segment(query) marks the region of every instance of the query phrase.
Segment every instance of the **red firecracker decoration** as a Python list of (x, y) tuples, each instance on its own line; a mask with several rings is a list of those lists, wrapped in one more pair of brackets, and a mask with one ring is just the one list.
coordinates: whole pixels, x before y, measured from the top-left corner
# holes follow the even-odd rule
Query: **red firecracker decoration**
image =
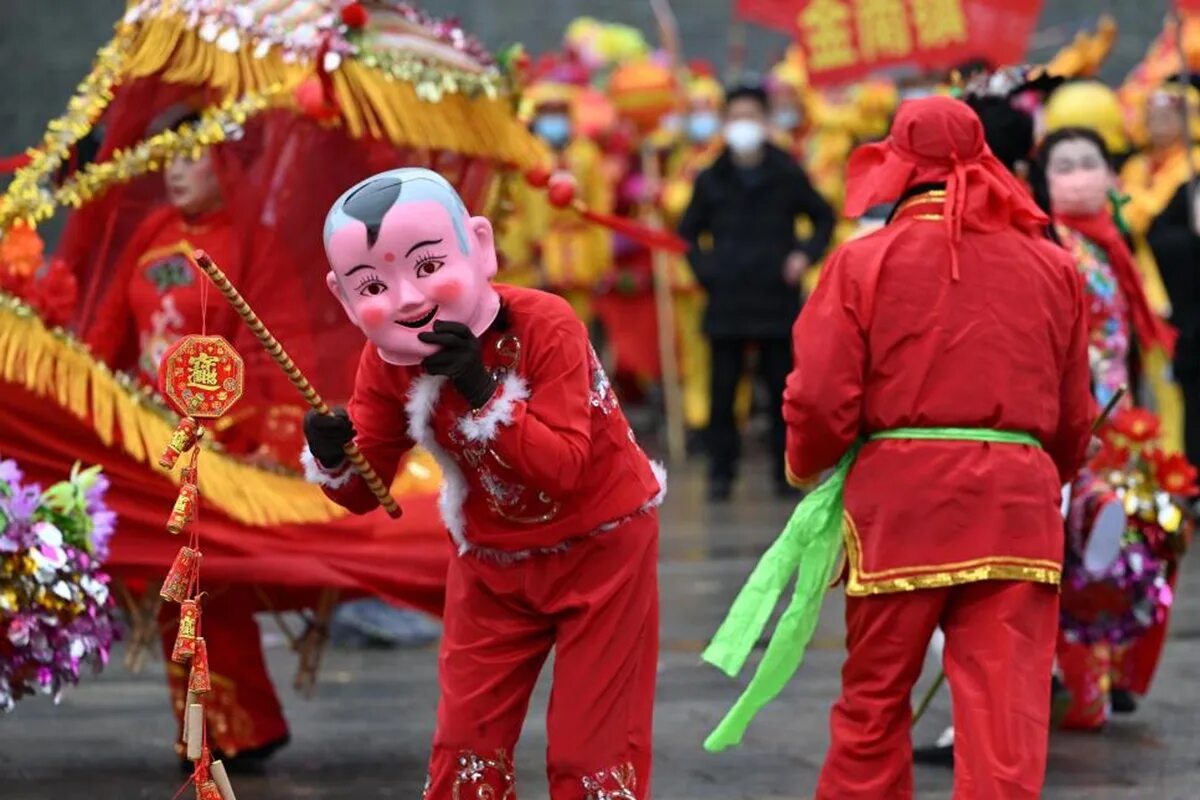
[(165, 469), (172, 469), (181, 455), (191, 450), (203, 436), (203, 430), (196, 419), (191, 417), (184, 417), (176, 427), (167, 445), (160, 456), (158, 464)]
[(200, 628), (200, 607), (195, 599), (186, 599), (181, 604), (179, 626), (172, 653), (171, 660), (177, 663), (184, 663), (195, 654), (197, 638)]
[(172, 534), (177, 535), (184, 531), (190, 522), (194, 519), (198, 502), (198, 487), (185, 481), (181, 486), (175, 503), (170, 513), (166, 528)]
[(195, 650), (191, 660), (191, 666), (188, 685), (188, 691), (198, 695), (206, 693), (211, 690), (210, 676), (205, 639), (198, 636), (195, 640)]
[(171, 568), (166, 577), (160, 590), (160, 596), (165, 600), (172, 602), (181, 603), (189, 597), (195, 574), (201, 558), (201, 553), (197, 550), (187, 546), (183, 546), (178, 553)]

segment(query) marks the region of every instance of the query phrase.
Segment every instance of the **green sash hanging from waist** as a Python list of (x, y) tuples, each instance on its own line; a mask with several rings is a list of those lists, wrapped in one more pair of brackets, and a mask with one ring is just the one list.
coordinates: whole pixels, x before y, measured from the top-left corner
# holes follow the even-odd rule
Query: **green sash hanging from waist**
[[(705, 741), (704, 748), (710, 752), (718, 752), (739, 743), (752, 718), (779, 693), (798, 668), (814, 632), (842, 539), (845, 482), (862, 444), (857, 442), (842, 458), (828, 479), (799, 503), (781, 534), (764, 554), (733, 603), (725, 619), (701, 658), (733, 678), (737, 675), (760, 636), (793, 572), (797, 576), (793, 596), (777, 625), (752, 680), (732, 708)], [(997, 443), (1041, 447), (1040, 441), (1028, 434), (973, 428), (900, 428), (870, 435), (870, 440), (929, 440)]]

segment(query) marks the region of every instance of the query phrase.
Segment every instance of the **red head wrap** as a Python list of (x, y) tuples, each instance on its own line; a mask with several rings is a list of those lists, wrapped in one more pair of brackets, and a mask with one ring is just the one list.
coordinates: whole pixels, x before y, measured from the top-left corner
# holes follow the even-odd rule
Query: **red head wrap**
[(946, 97), (931, 97), (902, 103), (886, 141), (859, 146), (849, 159), (845, 215), (850, 218), (860, 217), (872, 206), (897, 201), (909, 187), (930, 183), (946, 184), (945, 219), (951, 245), (951, 269), (954, 279), (958, 278), (957, 246), (962, 229), (993, 230), (1013, 226), (1032, 231), (1049, 223), (1024, 186), (1010, 174), (988, 148), (980, 119), (965, 103)]

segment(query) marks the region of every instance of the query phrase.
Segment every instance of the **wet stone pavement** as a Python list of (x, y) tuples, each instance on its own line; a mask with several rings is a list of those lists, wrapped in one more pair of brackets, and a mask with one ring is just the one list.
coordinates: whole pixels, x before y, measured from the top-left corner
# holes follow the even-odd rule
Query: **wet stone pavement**
[[(759, 554), (785, 521), (790, 507), (769, 499), (761, 474), (745, 476), (729, 506), (708, 508), (698, 470), (675, 471), (664, 514), (660, 572), (663, 618), (656, 734), (655, 797), (663, 800), (779, 800), (811, 797), (828, 739), (826, 715), (838, 689), (842, 633), (840, 596), (831, 593), (812, 651), (796, 679), (750, 729), (744, 748), (717, 755), (703, 753), (700, 742), (736, 696), (738, 685), (699, 663), (698, 653)], [(241, 800), (368, 800), (372, 798), (420, 798), (437, 697), (435, 649), (390, 651), (328, 651), (315, 700), (303, 700), (289, 689), (296, 661), (270, 626), (265, 624), (271, 664), (293, 728), (293, 744), (275, 757), (263, 775), (234, 777)], [(119, 651), (107, 673), (69, 693), (57, 707), (45, 699), (29, 699), (0, 721), (0, 800), (136, 800), (170, 800), (182, 781), (171, 749), (175, 729), (168, 713), (161, 663), (153, 662), (138, 676), (123, 670)], [(1103, 734), (1053, 735), (1046, 798), (1070, 800), (1191, 800), (1200, 796), (1200, 593), (1185, 574), (1166, 655), (1153, 693), (1135, 715), (1116, 719)], [(517, 757), (521, 800), (545, 800), (543, 724), (547, 685), (542, 680)], [(917, 768), (916, 780), (919, 798), (949, 798), (953, 779), (947, 769)], [(931, 742), (948, 722), (948, 698), (943, 692), (916, 731), (917, 742)], [(936, 672), (929, 664), (916, 693), (921, 694)]]

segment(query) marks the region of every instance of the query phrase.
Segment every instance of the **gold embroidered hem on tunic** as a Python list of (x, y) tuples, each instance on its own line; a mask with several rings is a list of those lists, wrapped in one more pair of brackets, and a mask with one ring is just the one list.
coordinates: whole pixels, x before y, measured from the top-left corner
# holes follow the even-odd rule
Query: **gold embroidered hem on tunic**
[(1009, 580), (1058, 585), (1061, 579), (1061, 562), (999, 555), (959, 562), (925, 565), (918, 565), (868, 572), (862, 570), (862, 550), (857, 527), (847, 512), (844, 516), (843, 534), (849, 570), (845, 592), (851, 596), (865, 596), (953, 586), (989, 580)]

